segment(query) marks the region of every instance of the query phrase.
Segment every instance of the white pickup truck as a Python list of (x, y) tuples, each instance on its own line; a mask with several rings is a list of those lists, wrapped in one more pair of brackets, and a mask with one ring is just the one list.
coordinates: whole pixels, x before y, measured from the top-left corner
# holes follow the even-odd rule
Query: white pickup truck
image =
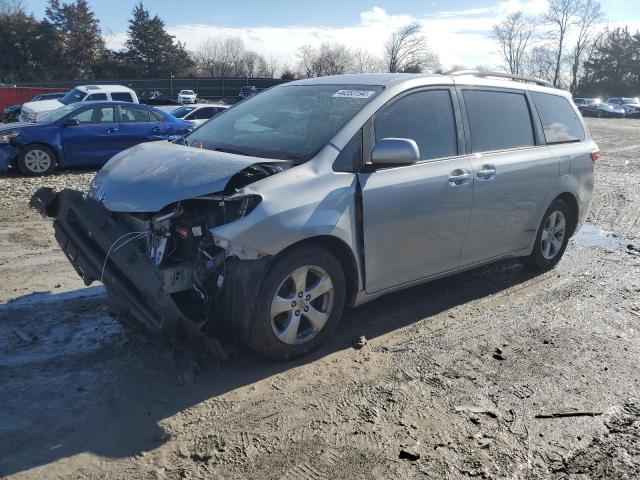
[(123, 101), (135, 103), (139, 103), (137, 95), (133, 90), (123, 86), (117, 85), (90, 85), (88, 86), (78, 86), (59, 99), (34, 102), (30, 102), (23, 104), (21, 114), (19, 118), (20, 122), (37, 122), (40, 117), (49, 112), (68, 104), (85, 101)]

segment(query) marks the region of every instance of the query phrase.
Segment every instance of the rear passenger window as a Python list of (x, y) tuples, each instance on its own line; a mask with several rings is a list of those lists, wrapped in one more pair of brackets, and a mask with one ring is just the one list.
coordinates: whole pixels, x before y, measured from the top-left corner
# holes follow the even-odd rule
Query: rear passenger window
[(131, 94), (126, 92), (115, 92), (111, 94), (111, 97), (113, 101), (118, 101), (133, 102), (133, 100)]
[(525, 95), (520, 93), (480, 90), (463, 90), (463, 96), (469, 121), (472, 149), (474, 153), (530, 146), (535, 144), (531, 118)]
[(458, 154), (456, 124), (451, 96), (449, 90), (429, 90), (413, 93), (401, 98), (390, 105), (375, 117), (374, 125), (376, 141), (386, 138), (404, 138), (413, 139), (419, 147), (421, 160), (454, 156)]
[(581, 141), (585, 139), (585, 133), (581, 123), (567, 99), (561, 96), (536, 92), (531, 92), (532, 96), (541, 120), (547, 144)]
[(134, 108), (126, 106), (121, 106), (121, 119), (122, 123), (147, 123), (151, 121), (150, 116), (150, 112), (147, 110), (138, 108)]
[(214, 116), (215, 112), (213, 107), (203, 107), (192, 114), (191, 118), (196, 119), (202, 119), (204, 120), (212, 118)]

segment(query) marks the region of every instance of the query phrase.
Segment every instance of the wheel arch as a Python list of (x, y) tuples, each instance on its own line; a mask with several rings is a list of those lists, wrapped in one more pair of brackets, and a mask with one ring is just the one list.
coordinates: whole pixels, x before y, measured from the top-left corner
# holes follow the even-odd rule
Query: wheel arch
[(307, 245), (314, 245), (323, 248), (336, 257), (342, 266), (345, 277), (347, 290), (346, 294), (347, 304), (351, 304), (355, 298), (358, 291), (359, 279), (359, 271), (355, 256), (348, 244), (338, 237), (330, 235), (317, 235), (319, 236), (309, 237), (292, 244), (280, 251), (276, 256), (276, 258), (282, 257), (292, 250)]
[(37, 145), (47, 147), (53, 154), (56, 165), (59, 165), (61, 160), (61, 153), (58, 148), (58, 147), (49, 143), (41, 141), (33, 141), (20, 146), (20, 150), (16, 158), (16, 162), (17, 159), (22, 153), (25, 149)]
[(575, 232), (578, 223), (579, 215), (579, 207), (578, 202), (576, 198), (572, 193), (568, 192), (564, 192), (555, 197), (551, 203), (556, 200), (561, 200), (565, 202), (569, 206), (572, 211), (573, 216), (569, 231), (569, 237), (573, 236)]

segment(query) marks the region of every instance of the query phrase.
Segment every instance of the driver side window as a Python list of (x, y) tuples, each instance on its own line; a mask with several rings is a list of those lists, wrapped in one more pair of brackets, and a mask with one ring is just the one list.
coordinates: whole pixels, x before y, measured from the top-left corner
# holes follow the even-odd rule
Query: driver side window
[(419, 148), (421, 160), (440, 158), (458, 155), (458, 148), (455, 116), (450, 91), (445, 89), (421, 91), (409, 94), (390, 104), (374, 117), (375, 141), (387, 138), (405, 138), (414, 140)]

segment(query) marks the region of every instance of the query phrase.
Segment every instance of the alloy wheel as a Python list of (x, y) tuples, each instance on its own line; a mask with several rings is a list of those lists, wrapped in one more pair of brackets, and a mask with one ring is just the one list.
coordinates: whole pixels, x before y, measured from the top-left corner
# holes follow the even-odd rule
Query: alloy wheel
[(566, 234), (566, 220), (564, 214), (558, 210), (554, 210), (546, 219), (541, 235), (541, 241), (540, 243), (543, 257), (548, 260), (553, 259), (561, 250)]
[(329, 319), (332, 310), (334, 298), (334, 286), (330, 276), (324, 269), (318, 266), (308, 265), (297, 268), (288, 274), (277, 289), (271, 304), (271, 326), (277, 338), (285, 344), (294, 345), (308, 342), (318, 335)]

